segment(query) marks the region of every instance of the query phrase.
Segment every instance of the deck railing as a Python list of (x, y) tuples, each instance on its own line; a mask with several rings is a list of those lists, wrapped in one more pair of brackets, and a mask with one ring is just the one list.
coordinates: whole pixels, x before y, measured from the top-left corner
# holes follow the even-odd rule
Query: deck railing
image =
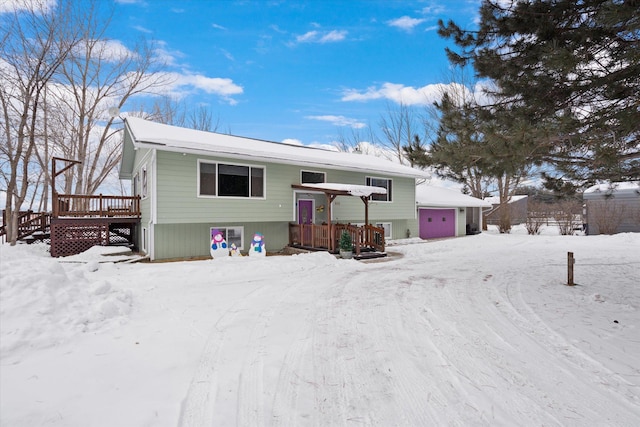
[(93, 195), (68, 195), (55, 193), (53, 199), (53, 218), (64, 217), (140, 217), (140, 196), (127, 196)]
[(333, 241), (332, 249), (337, 249), (339, 246), (339, 239), (343, 231), (349, 232), (352, 239), (354, 251), (358, 256), (363, 248), (371, 248), (384, 253), (385, 246), (384, 229), (370, 224), (359, 226), (348, 224), (332, 224), (330, 237), (328, 224), (300, 224), (290, 223), (289, 228), (289, 244), (295, 246), (299, 246), (326, 250), (330, 249), (330, 241)]
[[(20, 212), (18, 218), (18, 233), (17, 238), (18, 240), (37, 232), (45, 232), (49, 229), (51, 215), (48, 213), (30, 211)], [(8, 219), (6, 217), (6, 213), (3, 209), (3, 223), (0, 227), (0, 243), (6, 243), (7, 237), (6, 223)]]

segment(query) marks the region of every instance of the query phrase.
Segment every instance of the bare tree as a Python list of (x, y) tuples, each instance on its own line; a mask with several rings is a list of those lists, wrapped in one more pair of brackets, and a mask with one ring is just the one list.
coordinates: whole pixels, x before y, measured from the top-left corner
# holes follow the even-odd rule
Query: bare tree
[(381, 144), (392, 152), (396, 160), (403, 164), (407, 163), (403, 147), (411, 145), (415, 140), (415, 136), (422, 133), (416, 113), (414, 109), (406, 104), (401, 103), (395, 108), (387, 103), (386, 113), (380, 117), (379, 126), (384, 137), (381, 141)]
[(0, 105), (2, 109), (1, 131), (6, 144), (1, 144), (2, 168), (2, 178), (6, 192), (7, 240), (14, 246), (18, 236), (18, 218), (20, 210), (32, 185), (32, 176), (39, 174), (34, 168), (34, 155), (38, 138), (41, 134), (41, 102), (45, 88), (53, 79), (61, 66), (78, 42), (78, 32), (73, 23), (77, 13), (72, 0), (61, 1), (54, 7), (46, 7), (44, 2), (34, 0), (23, 4), (21, 9), (0, 14), (0, 58)]
[(146, 117), (156, 122), (211, 132), (217, 132), (220, 126), (220, 120), (219, 116), (215, 115), (205, 106), (201, 105), (194, 109), (188, 110), (184, 104), (167, 95), (157, 97), (152, 106), (149, 113), (145, 115), (143, 106), (139, 114), (142, 117)]
[(134, 95), (151, 91), (165, 82), (156, 71), (159, 64), (155, 61), (151, 47), (142, 40), (131, 50), (116, 41), (107, 39), (105, 33), (110, 21), (110, 13), (101, 13), (100, 7), (102, 3), (97, 0), (86, 2), (86, 13), (80, 42), (62, 65), (61, 70), (65, 83), (59, 86), (57, 95), (60, 106), (62, 129), (66, 130), (63, 143), (68, 151), (69, 158), (82, 162), (72, 169), (74, 179), (73, 194), (94, 194), (120, 160), (120, 138), (118, 134), (121, 128), (113, 124), (121, 119), (110, 116), (107, 111), (111, 107), (121, 108)]
[(369, 153), (365, 143), (368, 143), (372, 145), (378, 145), (378, 139), (369, 125), (364, 128), (349, 128), (349, 132), (345, 132), (344, 128), (340, 128), (337, 136), (335, 145), (338, 150), (344, 152), (358, 152), (362, 154), (372, 154), (374, 153)]

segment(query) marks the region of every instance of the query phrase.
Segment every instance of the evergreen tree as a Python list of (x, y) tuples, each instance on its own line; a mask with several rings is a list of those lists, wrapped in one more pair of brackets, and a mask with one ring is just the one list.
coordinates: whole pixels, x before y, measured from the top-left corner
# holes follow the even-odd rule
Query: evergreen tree
[(465, 31), (452, 22), (439, 22), (441, 35), (454, 40), (461, 52), (447, 51), (450, 60), (457, 65), (473, 64), (478, 77), (491, 79), (496, 84), (491, 94), (497, 101), (492, 114), (503, 111), (499, 118), (511, 127), (510, 134), (518, 134), (518, 127), (528, 132), (530, 147), (522, 146), (533, 162), (550, 164), (570, 178), (590, 182), (601, 179), (616, 180), (638, 179), (640, 175), (640, 51), (640, 2), (633, 0), (527, 0), (511, 2), (484, 0), (480, 8), (480, 23), (478, 32)]

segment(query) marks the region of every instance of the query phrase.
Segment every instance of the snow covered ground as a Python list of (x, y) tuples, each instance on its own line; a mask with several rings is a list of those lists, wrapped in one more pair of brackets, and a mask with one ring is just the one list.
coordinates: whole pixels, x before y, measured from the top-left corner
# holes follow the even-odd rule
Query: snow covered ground
[[(493, 233), (433, 242), (403, 241), (387, 248), (396, 255), (383, 262), (346, 261), (323, 253), (304, 255), (149, 264), (112, 263), (102, 253), (112, 248), (97, 248), (71, 259), (50, 259), (45, 245), (0, 246), (0, 425), (5, 426), (246, 426), (336, 425), (419, 426), (433, 425), (640, 426), (640, 233), (609, 236), (558, 236), (552, 229), (537, 237), (515, 230), (510, 236)], [(567, 250), (575, 252), (575, 287), (565, 286)]]

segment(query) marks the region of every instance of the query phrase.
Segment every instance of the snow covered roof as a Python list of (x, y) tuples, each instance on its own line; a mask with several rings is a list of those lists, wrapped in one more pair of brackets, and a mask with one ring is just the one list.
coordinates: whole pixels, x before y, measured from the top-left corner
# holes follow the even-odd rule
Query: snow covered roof
[[(498, 196), (493, 196), (491, 197), (485, 197), (487, 198), (483, 199), (492, 205), (496, 205), (500, 204), (500, 197)], [(509, 202), (510, 204), (528, 197), (527, 195), (514, 195)]]
[(595, 199), (605, 197), (630, 198), (635, 198), (640, 197), (640, 181), (638, 182), (619, 182), (599, 184), (592, 186), (585, 190), (583, 195), (585, 199)]
[[(129, 116), (125, 121), (125, 128), (135, 148), (152, 148), (160, 150), (240, 159), (269, 161), (279, 163), (301, 165), (344, 170), (344, 169), (398, 176), (418, 178), (425, 178), (430, 175), (426, 172), (412, 168), (382, 158), (360, 154), (339, 152), (304, 146), (273, 142), (218, 133), (201, 131), (157, 123)], [(122, 164), (124, 168), (132, 167), (132, 162), (123, 160)], [(131, 151), (125, 146), (124, 155), (131, 155)], [(121, 176), (126, 177), (128, 171), (121, 171)], [(125, 137), (125, 145), (128, 141)]]
[(349, 193), (349, 195), (361, 197), (367, 197), (373, 194), (387, 194), (387, 190), (385, 188), (381, 187), (357, 185), (334, 183), (320, 183), (316, 184), (305, 184), (295, 187), (298, 188), (308, 188), (322, 190), (326, 190)]
[(416, 186), (416, 202), (418, 206), (449, 207), (492, 207), (491, 203), (485, 201), (474, 197), (463, 194), (458, 190), (421, 184), (421, 185)]

